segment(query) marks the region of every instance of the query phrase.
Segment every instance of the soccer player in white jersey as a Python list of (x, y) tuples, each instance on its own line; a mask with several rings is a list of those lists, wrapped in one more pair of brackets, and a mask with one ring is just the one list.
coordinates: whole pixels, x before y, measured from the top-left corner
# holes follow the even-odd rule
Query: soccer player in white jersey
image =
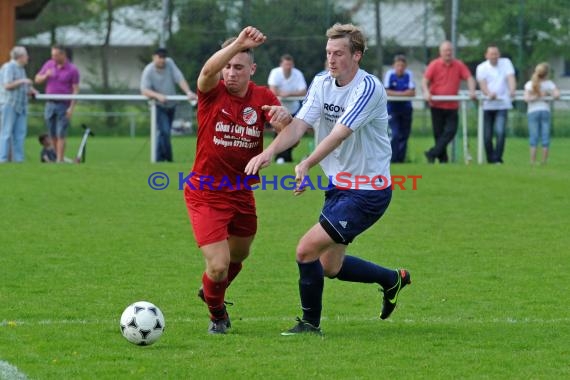
[(327, 32), (328, 41), (326, 47), (328, 71), (319, 74), (314, 78), (302, 107), (293, 120), (263, 152), (249, 161), (244, 172), (254, 175), (260, 169), (269, 165), (273, 156), (296, 143), (310, 126), (314, 126), (318, 141), (316, 148), (309, 156), (295, 167), (297, 186), (294, 193), (302, 194), (310, 168), (318, 164), (335, 185), (325, 192), (325, 202), (318, 221), (299, 241), (296, 251), (296, 259), (300, 272), (299, 287), (303, 317), (297, 319), (297, 325), (281, 334), (292, 335), (308, 333), (321, 334), (320, 325), (324, 276), (345, 281), (379, 284), (383, 292), (381, 319), (387, 319), (394, 309), (401, 289), (411, 283), (410, 274), (406, 269), (388, 269), (346, 253), (347, 246), (358, 235), (374, 224), (384, 214), (391, 200), (390, 162), (391, 150), (388, 128), (387, 95), (379, 79), (358, 67), (365, 50), (365, 39), (360, 29), (351, 24), (335, 24)]

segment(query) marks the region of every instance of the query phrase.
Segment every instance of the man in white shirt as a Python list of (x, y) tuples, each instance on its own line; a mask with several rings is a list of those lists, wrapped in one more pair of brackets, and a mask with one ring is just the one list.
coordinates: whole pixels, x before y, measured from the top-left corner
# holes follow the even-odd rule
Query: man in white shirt
[[(268, 78), (268, 85), (271, 91), (277, 96), (281, 98), (292, 97), (305, 96), (307, 89), (307, 85), (304, 77), (301, 71), (294, 67), (294, 58), (289, 54), (284, 54), (281, 58), (279, 67), (272, 69)], [(301, 100), (281, 100), (282, 105), (288, 109), (291, 115), (295, 116), (301, 106)], [(280, 153), (276, 157), (277, 163), (292, 162), (292, 147)]]
[[(503, 163), (503, 154), (505, 142), (507, 116), (508, 110), (512, 108), (512, 99), (515, 94), (516, 86), (515, 73), (514, 68), (509, 58), (500, 58), (500, 52), (497, 46), (489, 44), (485, 56), (487, 60), (478, 65), (476, 71), (476, 78), (482, 92), (487, 98), (483, 101), (484, 119), (484, 142), (487, 160), (490, 163)], [(493, 148), (493, 136), (496, 135), (496, 143)]]

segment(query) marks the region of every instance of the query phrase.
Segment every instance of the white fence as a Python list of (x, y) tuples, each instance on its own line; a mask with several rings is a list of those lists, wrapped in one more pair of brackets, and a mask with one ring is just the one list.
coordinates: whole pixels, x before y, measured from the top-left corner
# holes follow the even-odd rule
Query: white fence
[[(150, 113), (150, 160), (152, 163), (156, 162), (157, 129), (156, 120), (156, 102), (142, 95), (116, 95), (86, 94), (70, 95), (38, 94), (35, 99), (42, 100), (67, 100), (71, 99), (81, 101), (143, 101), (148, 102)], [(432, 99), (436, 101), (460, 101), (460, 120), (462, 128), (462, 140), (464, 156), (464, 162), (469, 163), (472, 159), (469, 152), (468, 145), (467, 110), (467, 102), (472, 101), (466, 92), (461, 91), (459, 95), (455, 96), (433, 96)], [(477, 119), (477, 163), (481, 164), (484, 162), (483, 129), (483, 115), (482, 100), (486, 99), (477, 91), (478, 110)], [(394, 101), (416, 101), (425, 102), (422, 96), (411, 97), (397, 97), (389, 96), (387, 100)], [(189, 100), (186, 96), (178, 95), (174, 96), (168, 96), (167, 100), (182, 102)], [(561, 91), (561, 96), (559, 100), (566, 101), (570, 100), (570, 91)], [(522, 91), (517, 91), (515, 98), (512, 100), (524, 100)], [(302, 100), (304, 97), (295, 97), (286, 99), (295, 100)], [(547, 100), (554, 100), (550, 98)]]

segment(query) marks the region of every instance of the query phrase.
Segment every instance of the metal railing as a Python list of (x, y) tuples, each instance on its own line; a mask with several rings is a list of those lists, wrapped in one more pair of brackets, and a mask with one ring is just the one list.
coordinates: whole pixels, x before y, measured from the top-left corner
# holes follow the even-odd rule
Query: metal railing
[[(150, 161), (155, 164), (156, 161), (157, 127), (156, 122), (156, 102), (142, 95), (99, 94), (82, 94), (72, 95), (38, 94), (35, 99), (42, 100), (65, 100), (100, 101), (145, 101), (149, 103), (150, 117)], [(468, 150), (467, 106), (467, 102), (474, 101), (469, 97), (465, 91), (460, 91), (459, 95), (453, 96), (432, 96), (432, 101), (460, 101), (460, 106), (459, 111), (461, 114), (462, 134), (464, 157), (466, 164), (472, 160)], [(487, 99), (478, 90), (477, 95), (478, 110), (477, 115), (477, 162), (481, 165), (484, 161), (483, 126), (483, 100)], [(403, 101), (426, 102), (422, 96), (409, 97), (389, 96), (388, 101)], [(188, 97), (181, 95), (167, 96), (168, 101), (188, 102)], [(570, 101), (570, 90), (565, 91), (561, 91), (560, 101)], [(523, 92), (519, 89), (512, 101), (524, 101)], [(291, 97), (282, 99), (290, 100), (301, 100), (305, 97)], [(552, 101), (555, 100), (549, 97), (544, 100)], [(195, 106), (195, 102), (190, 103)]]

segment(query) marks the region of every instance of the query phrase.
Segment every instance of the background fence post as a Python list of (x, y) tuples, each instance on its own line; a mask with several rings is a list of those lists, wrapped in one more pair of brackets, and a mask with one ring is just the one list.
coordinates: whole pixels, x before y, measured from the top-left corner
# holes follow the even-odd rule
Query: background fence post
[(150, 111), (150, 117), (151, 121), (150, 128), (150, 163), (156, 163), (156, 155), (157, 135), (156, 112), (157, 112), (156, 107), (156, 102), (153, 100), (149, 101)]

